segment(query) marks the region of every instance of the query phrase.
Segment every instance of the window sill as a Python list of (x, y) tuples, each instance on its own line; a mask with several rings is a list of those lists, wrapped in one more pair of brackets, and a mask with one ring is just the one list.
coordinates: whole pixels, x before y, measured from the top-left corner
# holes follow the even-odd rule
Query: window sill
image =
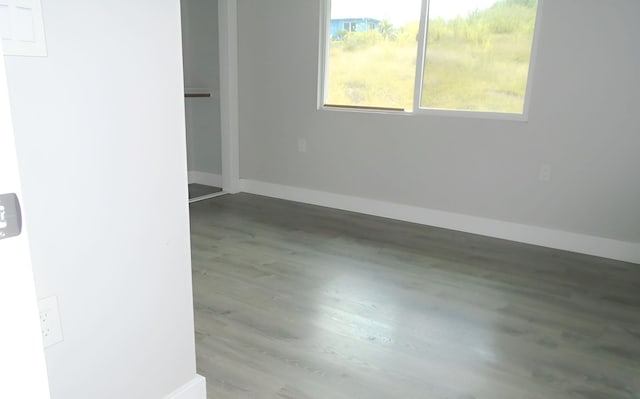
[(528, 122), (528, 113), (520, 114), (491, 112), (471, 111), (439, 109), (418, 109), (417, 111), (398, 109), (387, 108), (369, 107), (341, 106), (337, 105), (321, 105), (318, 109), (322, 111), (335, 112), (367, 114), (396, 115), (411, 116), (430, 116), (450, 118), (459, 118), (482, 119), (510, 121), (523, 122)]

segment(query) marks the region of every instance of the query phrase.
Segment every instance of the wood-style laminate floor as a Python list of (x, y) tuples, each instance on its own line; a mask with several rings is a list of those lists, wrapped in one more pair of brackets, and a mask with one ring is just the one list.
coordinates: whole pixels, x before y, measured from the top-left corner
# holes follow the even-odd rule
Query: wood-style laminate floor
[(190, 183), (188, 186), (188, 193), (189, 199), (192, 199), (212, 194), (222, 191), (222, 189), (218, 187), (211, 186), (194, 183)]
[(198, 372), (206, 377), (209, 398), (306, 398), (561, 399), (640, 399), (640, 266), (467, 234), (240, 193), (191, 205), (193, 274)]

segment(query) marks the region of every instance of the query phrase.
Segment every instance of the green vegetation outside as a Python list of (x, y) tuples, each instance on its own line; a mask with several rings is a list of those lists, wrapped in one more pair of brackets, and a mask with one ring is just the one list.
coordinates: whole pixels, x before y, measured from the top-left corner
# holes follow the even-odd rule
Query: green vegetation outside
[[(421, 107), (430, 108), (513, 113), (522, 113), (523, 109), (537, 6), (537, 0), (498, 0), (491, 8), (471, 13), (467, 16), (446, 20), (439, 18), (429, 20), (425, 70)], [(398, 28), (393, 27), (388, 21), (384, 21), (380, 29), (363, 32), (345, 32), (341, 40), (330, 41), (327, 104), (391, 107), (412, 110), (414, 89), (419, 22), (415, 21)]]

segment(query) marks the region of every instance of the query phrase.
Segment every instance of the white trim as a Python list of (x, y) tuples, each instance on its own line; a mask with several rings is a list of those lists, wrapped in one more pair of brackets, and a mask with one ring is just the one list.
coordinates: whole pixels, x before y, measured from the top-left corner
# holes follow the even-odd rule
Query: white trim
[(397, 115), (402, 115), (406, 116), (417, 115), (411, 110), (392, 110), (369, 108), (348, 108), (340, 107), (340, 105), (333, 105), (329, 107), (322, 105), (318, 108), (323, 111), (332, 112), (356, 113), (361, 114), (374, 114)]
[(220, 0), (218, 4), (220, 74), (220, 93), (222, 165), (223, 177), (222, 187), (226, 192), (235, 193), (239, 191), (239, 97), (238, 74), (238, 55), (237, 0)]
[(422, 98), (422, 87), (424, 80), (426, 58), (428, 49), (426, 44), (428, 32), (429, 0), (421, 0), (421, 7), (419, 31), (418, 36), (416, 64), (414, 80), (413, 108), (402, 111), (378, 110), (374, 109), (340, 108), (340, 104), (335, 104), (330, 107), (325, 107), (328, 90), (329, 51), (331, 11), (331, 0), (322, 0), (320, 4), (319, 74), (318, 81), (318, 109), (324, 111), (333, 111), (357, 113), (367, 113), (405, 115), (450, 117), (455, 118), (469, 118), (527, 122), (529, 113), (533, 76), (541, 27), (540, 19), (543, 0), (538, 1), (527, 79), (522, 111), (518, 113), (504, 112), (494, 112), (452, 109), (424, 108), (420, 106)]
[(627, 242), (546, 228), (460, 214), (437, 210), (327, 192), (250, 180), (242, 179), (240, 185), (243, 192), (345, 210), (360, 213), (465, 232), (557, 249), (640, 264), (640, 243)]
[[(28, 398), (49, 399), (50, 395), (42, 336), (39, 320), (34, 277), (30, 253), (29, 232), (30, 215), (28, 207), (23, 207), (22, 212), (23, 222), (22, 235), (0, 241), (0, 298), (3, 326), (11, 326), (2, 330), (0, 344), (0, 398)], [(24, 205), (18, 164), (8, 85), (3, 48), (0, 44), (0, 116), (0, 181), (0, 193), (16, 193), (21, 201)]]
[(328, 90), (328, 81), (327, 77), (329, 70), (329, 53), (330, 39), (329, 41), (330, 30), (331, 0), (324, 0), (320, 2), (320, 27), (319, 32), (320, 36), (319, 41), (319, 60), (318, 93), (317, 97), (318, 103), (318, 109), (325, 109), (324, 105), (326, 102), (326, 97)]
[(384, 110), (361, 108), (363, 109), (353, 108), (343, 108), (338, 105), (327, 107), (323, 105), (319, 108), (324, 111), (333, 112), (360, 113), (358, 114), (367, 113), (377, 114), (396, 115), (413, 117), (434, 116), (456, 118), (466, 118), (487, 119), (511, 121), (523, 122), (527, 122), (526, 118), (523, 114), (511, 113), (501, 113), (477, 111), (459, 110), (454, 110), (427, 108), (420, 108), (416, 111), (408, 110)]
[[(528, 122), (527, 118), (524, 113), (493, 112), (465, 110), (431, 108), (422, 108), (418, 107), (413, 115), (420, 115), (441, 116), (445, 117), (468, 118), (502, 120)], [(525, 92), (525, 102), (527, 95)]]
[(229, 194), (229, 193), (223, 191), (219, 191), (219, 192), (204, 195), (196, 197), (189, 199), (188, 203), (190, 204), (210, 199), (218, 197)]
[(190, 381), (170, 394), (163, 399), (206, 399), (206, 382), (205, 378), (201, 376), (196, 374), (196, 376)]
[(222, 188), (223, 178), (221, 175), (197, 171), (188, 171), (188, 183), (191, 184), (193, 183), (205, 185)]

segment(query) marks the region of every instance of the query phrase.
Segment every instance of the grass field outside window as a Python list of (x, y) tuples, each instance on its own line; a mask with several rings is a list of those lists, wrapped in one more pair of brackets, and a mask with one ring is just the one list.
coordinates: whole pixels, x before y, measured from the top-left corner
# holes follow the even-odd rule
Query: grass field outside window
[[(420, 10), (421, 0), (405, 0), (405, 4), (415, 12), (415, 18), (399, 25), (383, 17), (373, 30), (373, 24), (350, 31), (333, 32), (328, 38), (325, 103), (336, 105), (400, 108), (405, 110), (434, 109), (522, 114), (524, 110), (535, 23), (538, 6), (537, 0), (494, 0), (486, 8), (470, 10), (463, 15), (443, 16), (431, 13), (421, 20)], [(337, 18), (333, 11), (339, 3), (358, 2), (358, 0), (332, 0), (332, 19)], [(357, 17), (375, 18), (364, 8)], [(454, 0), (430, 0), (434, 9), (438, 2), (450, 2)], [(424, 63), (420, 57), (420, 45), (424, 45)], [(422, 22), (426, 36), (421, 39), (420, 30)], [(394, 2), (388, 1), (389, 10), (398, 5)], [(416, 86), (421, 93), (415, 97)], [(414, 104), (414, 98), (419, 98), (419, 104)]]

